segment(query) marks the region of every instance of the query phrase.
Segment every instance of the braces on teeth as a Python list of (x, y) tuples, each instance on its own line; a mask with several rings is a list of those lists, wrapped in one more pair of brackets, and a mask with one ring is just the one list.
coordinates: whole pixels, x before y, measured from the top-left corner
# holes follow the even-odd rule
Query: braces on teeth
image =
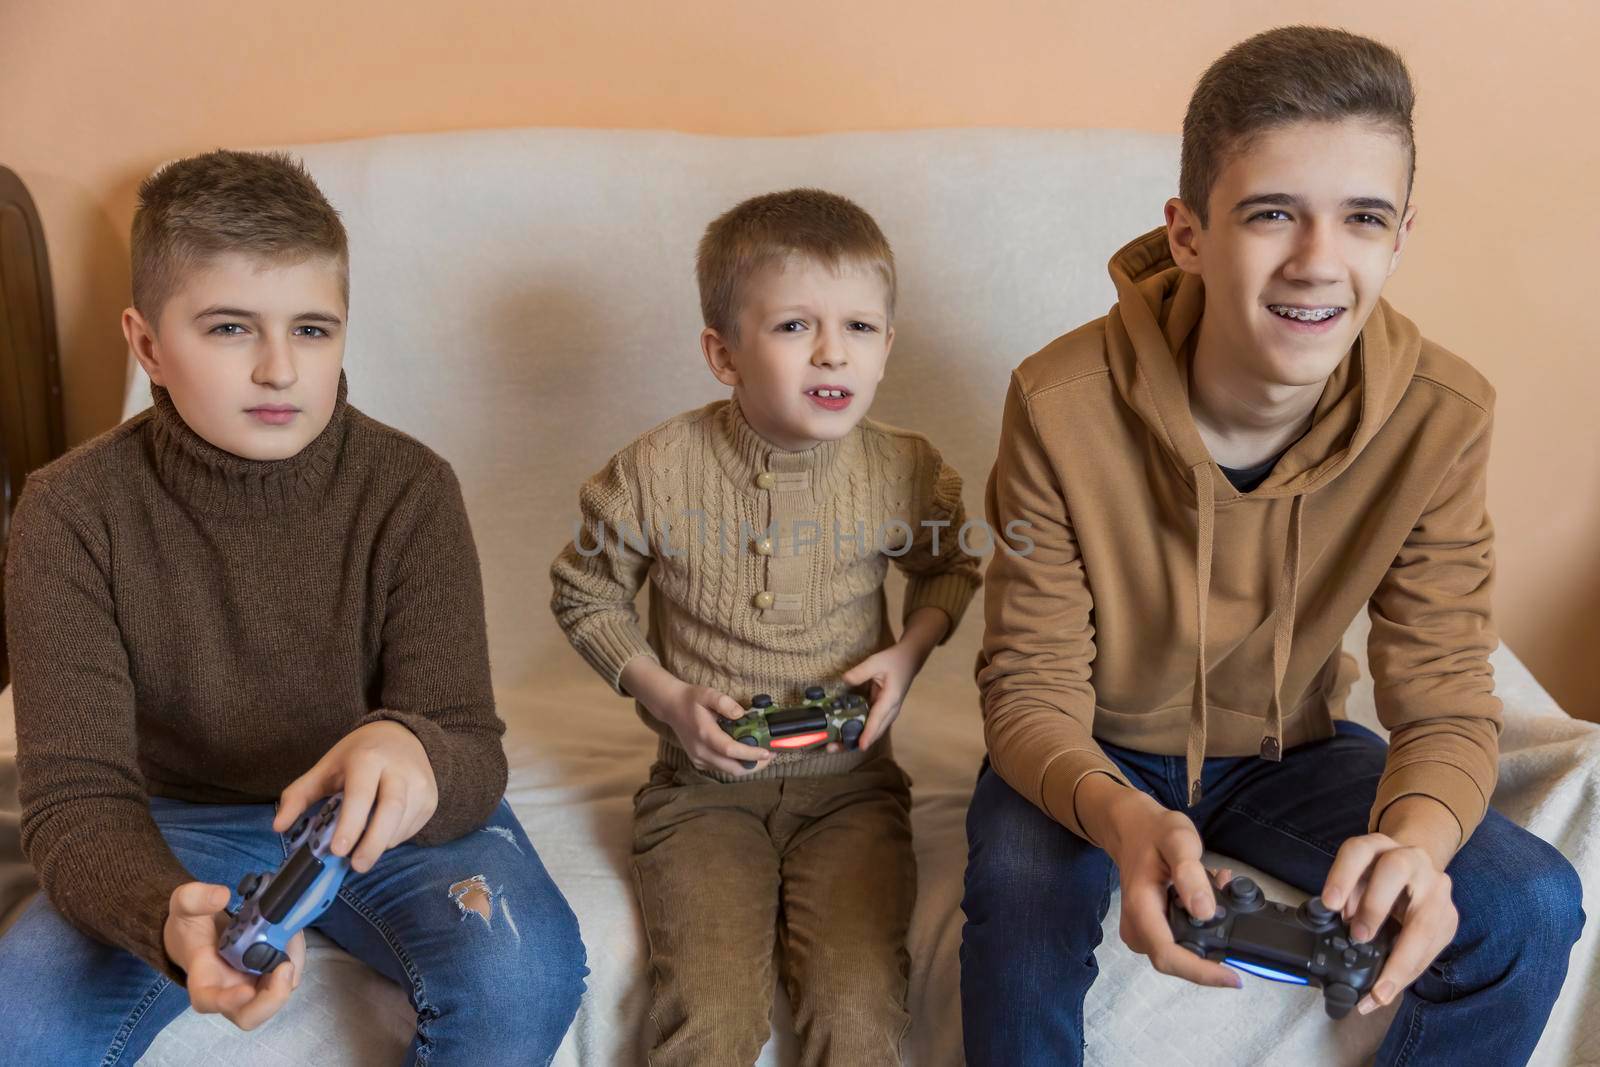
[(1323, 321), (1340, 312), (1342, 308), (1303, 309), (1286, 307), (1281, 305), (1273, 305), (1270, 310), (1283, 317), (1288, 317), (1301, 321), (1314, 322)]

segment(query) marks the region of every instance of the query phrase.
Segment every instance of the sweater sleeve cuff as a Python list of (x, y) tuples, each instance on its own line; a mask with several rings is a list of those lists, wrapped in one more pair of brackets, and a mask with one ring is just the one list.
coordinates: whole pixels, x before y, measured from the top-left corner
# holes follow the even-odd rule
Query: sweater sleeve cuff
[(419, 845), (432, 846), (453, 840), (486, 823), (505, 792), (509, 769), (498, 732), (484, 730), (454, 733), (422, 714), (377, 708), (362, 719), (358, 727), (381, 721), (393, 722), (408, 729), (422, 745), (434, 776), (438, 800), (435, 812), (411, 839)]
[(902, 615), (902, 625), (919, 608), (929, 606), (938, 608), (948, 616), (950, 623), (939, 644), (945, 644), (955, 632), (976, 590), (976, 586), (971, 577), (957, 572), (930, 576), (914, 576), (908, 580)]
[(621, 674), (627, 663), (637, 656), (644, 655), (656, 659), (655, 653), (635, 623), (625, 621), (606, 621), (585, 631), (581, 637), (573, 642), (578, 651), (596, 672), (620, 695), (629, 696), (621, 687)]
[(1444, 762), (1428, 760), (1409, 763), (1386, 771), (1379, 785), (1369, 820), (1369, 832), (1376, 832), (1383, 815), (1390, 805), (1407, 795), (1421, 795), (1429, 797), (1444, 805), (1456, 819), (1461, 828), (1461, 844), (1465, 843), (1484, 816), (1489, 801), (1479, 783), (1464, 770)]
[(1045, 813), (1079, 837), (1098, 846), (1085, 831), (1078, 817), (1075, 805), (1075, 796), (1079, 787), (1089, 776), (1099, 773), (1106, 774), (1127, 787), (1134, 788), (1115, 763), (1101, 753), (1084, 749), (1073, 749), (1062, 753), (1050, 760), (1042, 774), (1039, 787), (1041, 806)]
[[(186, 974), (166, 953), (163, 934), (174, 889), (193, 879), (174, 859), (164, 863), (161, 857), (136, 858), (121, 850), (97, 849), (92, 862), (81, 864), (63, 855), (41, 873), (41, 883), (47, 887), (47, 897), (58, 912), (95, 938), (127, 950), (181, 986), (186, 986)], [(109, 883), (115, 886), (110, 901), (100, 890)]]

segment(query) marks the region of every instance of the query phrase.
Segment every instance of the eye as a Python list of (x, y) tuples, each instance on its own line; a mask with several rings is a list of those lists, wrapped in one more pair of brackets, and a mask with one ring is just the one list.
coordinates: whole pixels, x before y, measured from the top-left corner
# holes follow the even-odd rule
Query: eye
[(1254, 222), (1259, 220), (1270, 221), (1289, 221), (1288, 213), (1280, 209), (1269, 209), (1256, 213), (1248, 218), (1246, 222)]
[(779, 324), (776, 328), (778, 332), (794, 333), (806, 329), (807, 325), (804, 320), (796, 319), (792, 319)]
[(236, 337), (244, 335), (247, 331), (243, 325), (238, 323), (222, 323), (211, 328), (208, 333), (215, 335), (229, 337)]
[(1359, 213), (1351, 216), (1351, 221), (1355, 222), (1363, 226), (1370, 226), (1378, 228), (1387, 228), (1387, 221), (1381, 216), (1369, 213)]
[(872, 324), (859, 321), (854, 321), (848, 324), (848, 329), (857, 332), (877, 332), (877, 328)]
[(311, 325), (303, 325), (296, 328), (294, 332), (298, 335), (316, 338), (326, 338), (332, 335), (322, 327)]

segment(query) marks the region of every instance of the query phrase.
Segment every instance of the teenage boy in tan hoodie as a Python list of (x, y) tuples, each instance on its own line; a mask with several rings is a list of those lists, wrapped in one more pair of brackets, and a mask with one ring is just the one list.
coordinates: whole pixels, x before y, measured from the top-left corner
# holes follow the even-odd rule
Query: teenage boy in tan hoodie
[[(1334, 30), (1294, 27), (1266, 32), (1231, 49), (1200, 79), (1184, 122), (1180, 195), (1166, 204), (1166, 225), (1126, 245), (1109, 264), (1119, 299), (1108, 315), (1057, 340), (1014, 372), (986, 506), (993, 529), (1026, 519), (1032, 550), (998, 551), (988, 568), (984, 644), (978, 667), (989, 756), (969, 811), (962, 987), (969, 1064), (1079, 1063), (1084, 1049), (1083, 1005), (1111, 892), (1121, 877), (1123, 940), (1162, 972), (1210, 986), (1239, 986), (1235, 973), (1175, 945), (1165, 917), (1169, 884), (1193, 915), (1214, 910), (1201, 844), (1249, 863), (1339, 908), (1363, 941), (1393, 912), (1403, 929), (1361, 1013), (1400, 1002), (1377, 1062), (1505, 1065), (1526, 1061), (1541, 1034), (1583, 922), (1579, 879), (1559, 852), (1487, 807), (1496, 779), (1500, 706), (1492, 691), (1492, 529), (1484, 504), (1493, 392), (1485, 380), (1379, 298), (1414, 223), (1411, 83), (1400, 57), (1376, 42)], [(1341, 717), (1354, 670), (1340, 639), (1361, 607), (1372, 615), (1369, 657), (1388, 743)]]

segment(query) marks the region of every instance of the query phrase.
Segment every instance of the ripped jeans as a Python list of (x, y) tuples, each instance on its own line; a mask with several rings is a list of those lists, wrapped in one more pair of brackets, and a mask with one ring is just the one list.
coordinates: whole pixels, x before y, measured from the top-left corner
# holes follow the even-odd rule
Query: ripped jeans
[[(408, 990), (418, 1023), (408, 1062), (548, 1064), (577, 1011), (587, 972), (576, 919), (505, 800), (482, 828), (454, 841), (434, 847), (397, 845), (366, 874), (351, 872), (334, 903), (314, 926), (354, 956)], [(133, 1064), (167, 1024), (188, 1008), (187, 992), (126, 951), (108, 947), (75, 930), (39, 893), (0, 942), (0, 1021), (0, 1059), (17, 1063)], [(272, 830), (273, 806), (197, 804), (154, 798), (151, 813), (180, 862), (199, 880), (234, 887), (248, 872), (276, 870), (285, 857), (285, 838)], [(303, 985), (296, 997), (315, 991)]]

